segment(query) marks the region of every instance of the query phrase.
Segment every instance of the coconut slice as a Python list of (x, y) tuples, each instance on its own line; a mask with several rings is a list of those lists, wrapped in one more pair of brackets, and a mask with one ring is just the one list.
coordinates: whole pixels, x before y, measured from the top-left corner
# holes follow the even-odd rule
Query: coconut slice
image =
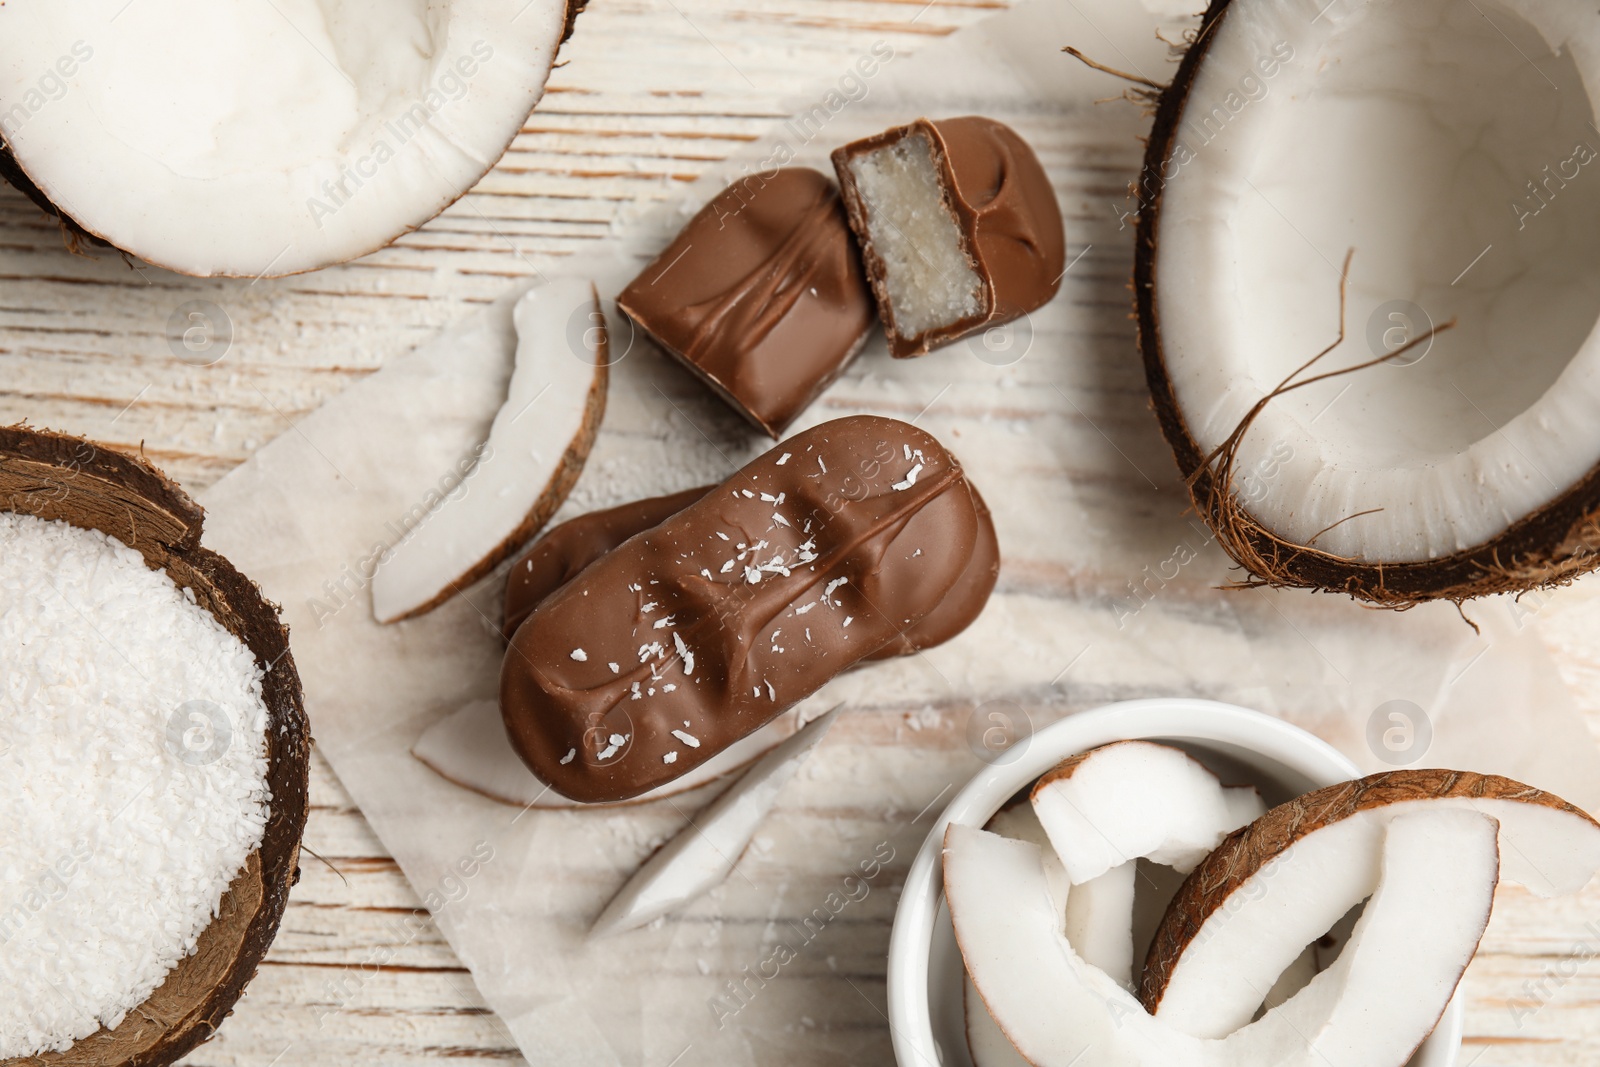
[(310, 270), (365, 254), (420, 226), (461, 196), (499, 159), (542, 94), (555, 54), (581, 3), (564, 0), (451, 0), (329, 3), (304, 0), (222, 6), (199, 0), (161, 0), (130, 5), (122, 0), (77, 0), (73, 3), (10, 3), (0, 8), (0, 172), (80, 235), (91, 234), (152, 263), (189, 274), (257, 277)]
[(786, 784), (828, 733), (843, 705), (834, 706), (767, 754), (675, 837), (656, 851), (617, 893), (595, 921), (589, 937), (602, 937), (634, 929), (680, 908), (721, 883), (734, 868)]
[(601, 316), (598, 297), (589, 281), (559, 280), (529, 291), (513, 309), (518, 341), (506, 402), (497, 415), (459, 494), (443, 496), (430, 490), (431, 508), (382, 559), (371, 582), (374, 613), (379, 622), (390, 623), (426, 612), (484, 576), (539, 531), (564, 501), (582, 470), (604, 414), (608, 377), (605, 329), (572, 334), (569, 329), (575, 310), (592, 307), (594, 316)]
[[(1591, 124), (1600, 98), (1600, 24), (1555, 1), (1334, 0), (1311, 13), (1281, 0), (1219, 0), (1211, 5), (1157, 111), (1139, 186), (1135, 290), (1141, 347), (1158, 418), (1202, 513), (1232, 557), (1263, 582), (1331, 589), (1390, 606), (1523, 589), (1571, 578), (1600, 564), (1600, 395), (1591, 385), (1600, 369), (1600, 266), (1591, 240), (1600, 225), (1599, 141)], [(1352, 249), (1347, 307), (1340, 308), (1340, 264)]]
[(968, 1049), (973, 1067), (1029, 1067), (1028, 1061), (1023, 1058), (990, 1013), (970, 976), (966, 976), (963, 985), (963, 1006)]
[(1466, 810), (1498, 820), (1505, 879), (1545, 896), (1580, 890), (1600, 865), (1600, 824), (1558, 798), (1504, 778), (1444, 771), (1392, 771), (1310, 793), (1279, 807), (1224, 844), (1195, 871), (1173, 901), (1153, 941), (1141, 980), (1141, 1000), (1156, 1017), (1177, 1029), (1201, 1037), (1220, 1037), (1249, 1022), (1267, 991), (1303, 950), (1376, 889), (1384, 876), (1381, 844), (1391, 822), (1427, 810)]
[(1395, 821), (1383, 844), (1384, 877), (1340, 959), (1281, 1008), (1221, 1040), (1209, 1041), (1183, 1034), (1151, 1016), (1106, 974), (1083, 963), (1062, 935), (1036, 846), (956, 824), (946, 830), (943, 882), (958, 944), (973, 982), (999, 1027), (1027, 1062), (1038, 1067), (1063, 1067), (1090, 1062), (1152, 1067), (1390, 1067), (1403, 1063), (1437, 1021), (1477, 944), (1492, 905), (1498, 860), (1495, 824), (1489, 817), (1468, 811), (1423, 810)]
[(636, 804), (674, 796), (710, 785), (754, 761), (796, 733), (798, 709), (793, 709), (717, 754), (717, 756), (664, 786), (617, 804), (587, 804), (564, 797), (536, 778), (510, 746), (497, 700), (472, 701), (427, 728), (410, 749), (413, 756), (436, 773), (455, 784), (496, 801), (522, 808), (592, 808)]
[(1266, 808), (1252, 787), (1224, 787), (1212, 772), (1178, 748), (1144, 741), (1126, 741), (1104, 746), (1068, 759), (1040, 779), (1031, 792), (1032, 805), (1073, 885), (1079, 885), (1142, 857), (1187, 873), (1228, 834), (1261, 814)]

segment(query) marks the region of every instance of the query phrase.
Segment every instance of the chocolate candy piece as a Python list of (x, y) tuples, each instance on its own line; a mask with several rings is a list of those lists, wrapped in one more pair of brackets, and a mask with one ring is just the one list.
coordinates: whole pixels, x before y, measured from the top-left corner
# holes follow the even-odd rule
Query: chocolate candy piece
[(618, 297), (617, 303), (649, 335), (762, 430), (775, 438), (837, 377), (864, 343), (875, 321), (873, 304), (836, 189), (828, 178), (816, 170), (793, 168), (743, 177), (703, 207), (665, 250)]
[(1011, 128), (987, 118), (972, 116), (934, 121), (924, 119), (839, 148), (832, 155), (851, 225), (860, 242), (865, 264), (894, 357), (913, 357), (963, 336), (1012, 319), (1043, 305), (1056, 293), (1065, 268), (1065, 238), (1062, 219), (1048, 176), (1031, 148)]
[(536, 775), (567, 797), (590, 802), (628, 799), (673, 779), (757, 728), (926, 617), (961, 579), (972, 559), (981, 524), (960, 464), (927, 433), (895, 420), (860, 415), (816, 426), (754, 460), (710, 494), (602, 557), (539, 605), (517, 630), (502, 666), (500, 704), (511, 744)]
[(593, 562), (634, 535), (655, 526), (705, 495), (712, 487), (707, 486), (635, 501), (608, 509), (587, 513), (557, 525), (536, 541), (523, 555), (515, 560), (507, 576), (502, 631), (508, 641), (531, 612), (552, 593), (569, 582)]
[[(603, 555), (633, 536), (656, 525), (718, 487), (705, 486), (665, 496), (647, 498), (579, 516), (551, 529), (514, 563), (508, 575), (502, 632), (508, 640), (537, 605)], [(943, 600), (919, 622), (906, 629), (868, 659), (882, 659), (911, 654), (942, 643), (961, 633), (980, 614), (998, 578), (999, 547), (990, 512), (976, 489), (969, 484), (980, 523), (971, 558), (960, 579)]]

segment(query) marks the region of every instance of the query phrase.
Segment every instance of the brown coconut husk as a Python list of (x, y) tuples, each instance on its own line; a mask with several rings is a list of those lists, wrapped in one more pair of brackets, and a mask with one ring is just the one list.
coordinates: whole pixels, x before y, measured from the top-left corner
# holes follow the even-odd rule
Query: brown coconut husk
[(1270, 810), (1254, 822), (1230, 834), (1187, 878), (1169, 905), (1147, 953), (1138, 991), (1141, 1003), (1153, 1014), (1184, 950), (1197, 935), (1207, 918), (1227, 905), (1229, 899), (1248, 879), (1311, 833), (1363, 811), (1403, 802), (1446, 799), (1501, 800), (1545, 806), (1595, 823), (1587, 813), (1551, 793), (1496, 775), (1437, 769), (1405, 769), (1374, 774), (1307, 793)]
[(1234, 0), (1213, 0), (1169, 85), (1160, 96), (1137, 189), (1139, 207), (1133, 287), (1140, 348), (1152, 397), (1152, 406), (1198, 512), (1215, 533), (1222, 548), (1248, 575), (1243, 586), (1292, 587), (1343, 593), (1377, 607), (1404, 609), (1439, 599), (1457, 604), (1494, 593), (1520, 593), (1562, 585), (1600, 566), (1600, 463), (1544, 506), (1524, 516), (1494, 538), (1450, 555), (1413, 561), (1379, 563), (1347, 558), (1278, 536), (1255, 519), (1215, 468), (1216, 453), (1203, 451), (1194, 438), (1168, 377), (1154, 287), (1165, 169), (1175, 145), (1185, 103), (1214, 36)]
[(251, 650), (262, 668), (271, 800), (263, 840), (221, 899), (217, 916), (202, 933), (196, 948), (120, 1026), (81, 1038), (68, 1051), (0, 1061), (0, 1067), (165, 1067), (211, 1036), (236, 1003), (270, 946), (299, 873), (298, 857), (307, 811), (307, 784), (311, 741), (299, 680), (277, 608), (223, 557), (200, 546), (204, 512), (174, 483), (145, 461), (81, 438), (14, 426), (0, 428), (0, 508), (102, 531), (138, 550), (153, 569), (163, 569)]

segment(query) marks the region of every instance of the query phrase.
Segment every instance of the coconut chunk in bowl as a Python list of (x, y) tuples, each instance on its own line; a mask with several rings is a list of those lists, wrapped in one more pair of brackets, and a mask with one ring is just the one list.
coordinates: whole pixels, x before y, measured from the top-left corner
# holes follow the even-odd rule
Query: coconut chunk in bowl
[[(1211, 701), (1163, 698), (1119, 703), (1077, 714), (1036, 732), (1019, 753), (987, 766), (960, 792), (936, 822), (911, 866), (896, 916), (889, 952), (888, 1001), (896, 1058), (902, 1067), (941, 1062), (948, 1067), (987, 1067), (1026, 1062), (1018, 1058), (974, 1063), (967, 1034), (965, 1003), (966, 972), (943, 894), (942, 851), (950, 825), (980, 828), (1041, 777), (1068, 758), (1117, 741), (1143, 739), (1179, 747), (1229, 784), (1254, 785), (1267, 805), (1275, 805), (1309, 791), (1357, 777), (1356, 766), (1316, 736), (1265, 714)], [(1410, 1061), (1410, 1067), (1452, 1067), (1457, 1061), (1463, 1025), (1463, 1008), (1457, 996)]]

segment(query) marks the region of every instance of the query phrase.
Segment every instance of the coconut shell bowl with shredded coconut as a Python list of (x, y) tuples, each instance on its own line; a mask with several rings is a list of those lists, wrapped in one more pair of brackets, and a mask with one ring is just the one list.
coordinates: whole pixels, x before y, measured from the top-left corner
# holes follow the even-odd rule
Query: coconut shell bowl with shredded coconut
[[(203, 511), (178, 487), (145, 461), (82, 439), (15, 426), (0, 428), (0, 520), (16, 528), (47, 529), (54, 540), (99, 546), (101, 558), (138, 574), (138, 557), (158, 579), (150, 588), (163, 589), (219, 649), (229, 650), (248, 676), (258, 724), (264, 711), (264, 732), (245, 739), (252, 743), (253, 788), (228, 795), (204, 795), (193, 818), (210, 819), (217, 803), (238, 801), (241, 811), (222, 814), (222, 823), (249, 824), (252, 845), (231, 878), (211, 871), (219, 894), (204, 902), (189, 948), (142, 999), (113, 1014), (113, 1023), (51, 1049), (0, 1060), (0, 1067), (28, 1064), (161, 1067), (174, 1062), (211, 1036), (236, 1004), (277, 932), (297, 870), (306, 813), (310, 739), (299, 680), (277, 609), (224, 558), (200, 546)], [(148, 882), (164, 900), (193, 887), (170, 884), (183, 859), (167, 850)], [(102, 887), (80, 882), (98, 871), (99, 855), (77, 865), (71, 889), (76, 900), (106, 899)], [(160, 678), (171, 665), (132, 662), (149, 649), (129, 648), (135, 654), (110, 666)], [(26, 863), (26, 828), (0, 829), (0, 868), (10, 841)], [(93, 737), (84, 746), (116, 749), (116, 738)], [(82, 944), (61, 946), (63, 959), (82, 951)], [(119, 892), (138, 894), (138, 884), (125, 883)], [(97, 570), (88, 577), (90, 586), (107, 578)], [(5, 613), (5, 590), (0, 588), (0, 618)], [(182, 832), (169, 837), (182, 849)]]

